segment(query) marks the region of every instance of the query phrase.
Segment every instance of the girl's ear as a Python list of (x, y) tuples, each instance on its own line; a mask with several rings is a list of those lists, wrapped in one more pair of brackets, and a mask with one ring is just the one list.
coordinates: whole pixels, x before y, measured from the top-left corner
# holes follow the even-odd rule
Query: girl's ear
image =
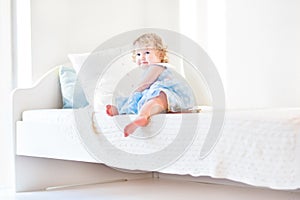
[(162, 61), (160, 62), (164, 62), (164, 59), (165, 55), (163, 51), (162, 50), (158, 50), (156, 56), (157, 54), (158, 58)]
[(162, 63), (168, 63), (168, 57), (166, 51), (167, 50), (160, 50), (160, 59)]

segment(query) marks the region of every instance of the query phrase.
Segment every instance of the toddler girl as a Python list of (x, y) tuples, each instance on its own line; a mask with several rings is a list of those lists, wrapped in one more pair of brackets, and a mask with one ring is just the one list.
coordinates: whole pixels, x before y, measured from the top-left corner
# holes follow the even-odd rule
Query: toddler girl
[(175, 75), (168, 67), (168, 60), (166, 52), (166, 48), (163, 43), (161, 38), (157, 34), (151, 33), (140, 35), (133, 43), (135, 49), (133, 52), (133, 58), (136, 64), (144, 70), (142, 80), (132, 94), (121, 101), (116, 100), (116, 105), (106, 105), (106, 113), (111, 116), (122, 114), (138, 114), (137, 118), (132, 122), (127, 125), (124, 129), (124, 136), (126, 137), (133, 133), (138, 127), (146, 126), (149, 122), (151, 116), (159, 113), (168, 112), (180, 112), (184, 110), (186, 111), (195, 105), (193, 93), (186, 82), (175, 77)]

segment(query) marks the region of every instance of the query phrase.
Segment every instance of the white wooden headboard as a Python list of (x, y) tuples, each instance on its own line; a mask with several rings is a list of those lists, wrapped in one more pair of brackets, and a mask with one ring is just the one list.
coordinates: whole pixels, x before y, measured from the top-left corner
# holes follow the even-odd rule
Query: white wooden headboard
[(45, 74), (30, 88), (21, 88), (15, 89), (12, 93), (13, 119), (14, 125), (16, 121), (21, 120), (23, 111), (32, 109), (55, 108), (62, 108), (62, 99), (60, 86), (58, 72), (58, 67), (56, 67), (51, 70)]

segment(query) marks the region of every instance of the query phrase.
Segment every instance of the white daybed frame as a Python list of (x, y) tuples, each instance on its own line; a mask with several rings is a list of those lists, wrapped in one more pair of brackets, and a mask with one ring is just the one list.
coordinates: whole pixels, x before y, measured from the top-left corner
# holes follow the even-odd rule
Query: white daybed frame
[[(93, 163), (64, 160), (46, 158), (34, 157), (31, 155), (17, 155), (15, 152), (15, 186), (17, 192), (24, 191), (44, 190), (48, 188), (54, 187), (90, 184), (96, 183), (121, 181), (145, 178), (162, 178), (186, 180), (200, 182), (232, 185), (245, 186), (249, 186), (245, 184), (223, 179), (215, 179), (208, 177), (197, 177), (164, 174), (156, 172), (144, 173), (128, 173), (119, 171), (98, 163)], [(14, 90), (12, 97), (13, 114), (13, 129), (15, 145), (15, 151), (16, 153), (17, 121), (22, 121), (22, 112), (26, 110), (37, 109), (53, 109), (62, 107), (61, 93), (58, 75), (58, 67), (46, 73), (32, 88)]]

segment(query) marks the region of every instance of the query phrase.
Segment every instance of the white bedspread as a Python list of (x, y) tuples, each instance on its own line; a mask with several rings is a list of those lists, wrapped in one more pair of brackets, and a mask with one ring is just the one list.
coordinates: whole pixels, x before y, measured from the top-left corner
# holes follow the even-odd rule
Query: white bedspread
[[(269, 187), (276, 189), (296, 189), (300, 187), (300, 109), (266, 109), (262, 110), (257, 110), (231, 111), (227, 112), (222, 134), (218, 142), (210, 155), (201, 160), (199, 157), (201, 148), (210, 125), (211, 116), (211, 112), (205, 112), (197, 114), (187, 114), (190, 115), (198, 115), (199, 119), (198, 130), (198, 135), (188, 150), (177, 160), (165, 168), (159, 171), (163, 173), (178, 174), (188, 174), (194, 176), (209, 176), (217, 178), (225, 178), (257, 186)], [(122, 132), (122, 116), (110, 117), (99, 113), (95, 115), (99, 125), (101, 134), (104, 134), (111, 143), (120, 149), (129, 153), (149, 154), (158, 151), (167, 146), (173, 141), (176, 136), (179, 127), (182, 114), (178, 114), (158, 115), (153, 118), (149, 127), (138, 131), (135, 137), (124, 138)], [(51, 124), (51, 126), (63, 126), (69, 128), (57, 129), (63, 131), (64, 136), (61, 140), (61, 144), (67, 145), (69, 141), (80, 143), (76, 129), (69, 127), (74, 127), (74, 118), (72, 114), (72, 110), (36, 110), (23, 112), (23, 123), (28, 123)], [(164, 127), (161, 133), (145, 139), (138, 138), (150, 134), (145, 132), (157, 129), (156, 124), (160, 123), (164, 120)], [(20, 137), (18, 152), (24, 154), (23, 150), (26, 145), (22, 144), (22, 137), (32, 137), (29, 135)], [(40, 146), (52, 148), (49, 139), (47, 144), (38, 144)], [(80, 155), (83, 157), (75, 160), (91, 161), (91, 157), (84, 159), (84, 155)], [(116, 126), (116, 121), (120, 122), (120, 127)], [(47, 133), (42, 136), (47, 138)], [(34, 151), (39, 151), (37, 146)]]

